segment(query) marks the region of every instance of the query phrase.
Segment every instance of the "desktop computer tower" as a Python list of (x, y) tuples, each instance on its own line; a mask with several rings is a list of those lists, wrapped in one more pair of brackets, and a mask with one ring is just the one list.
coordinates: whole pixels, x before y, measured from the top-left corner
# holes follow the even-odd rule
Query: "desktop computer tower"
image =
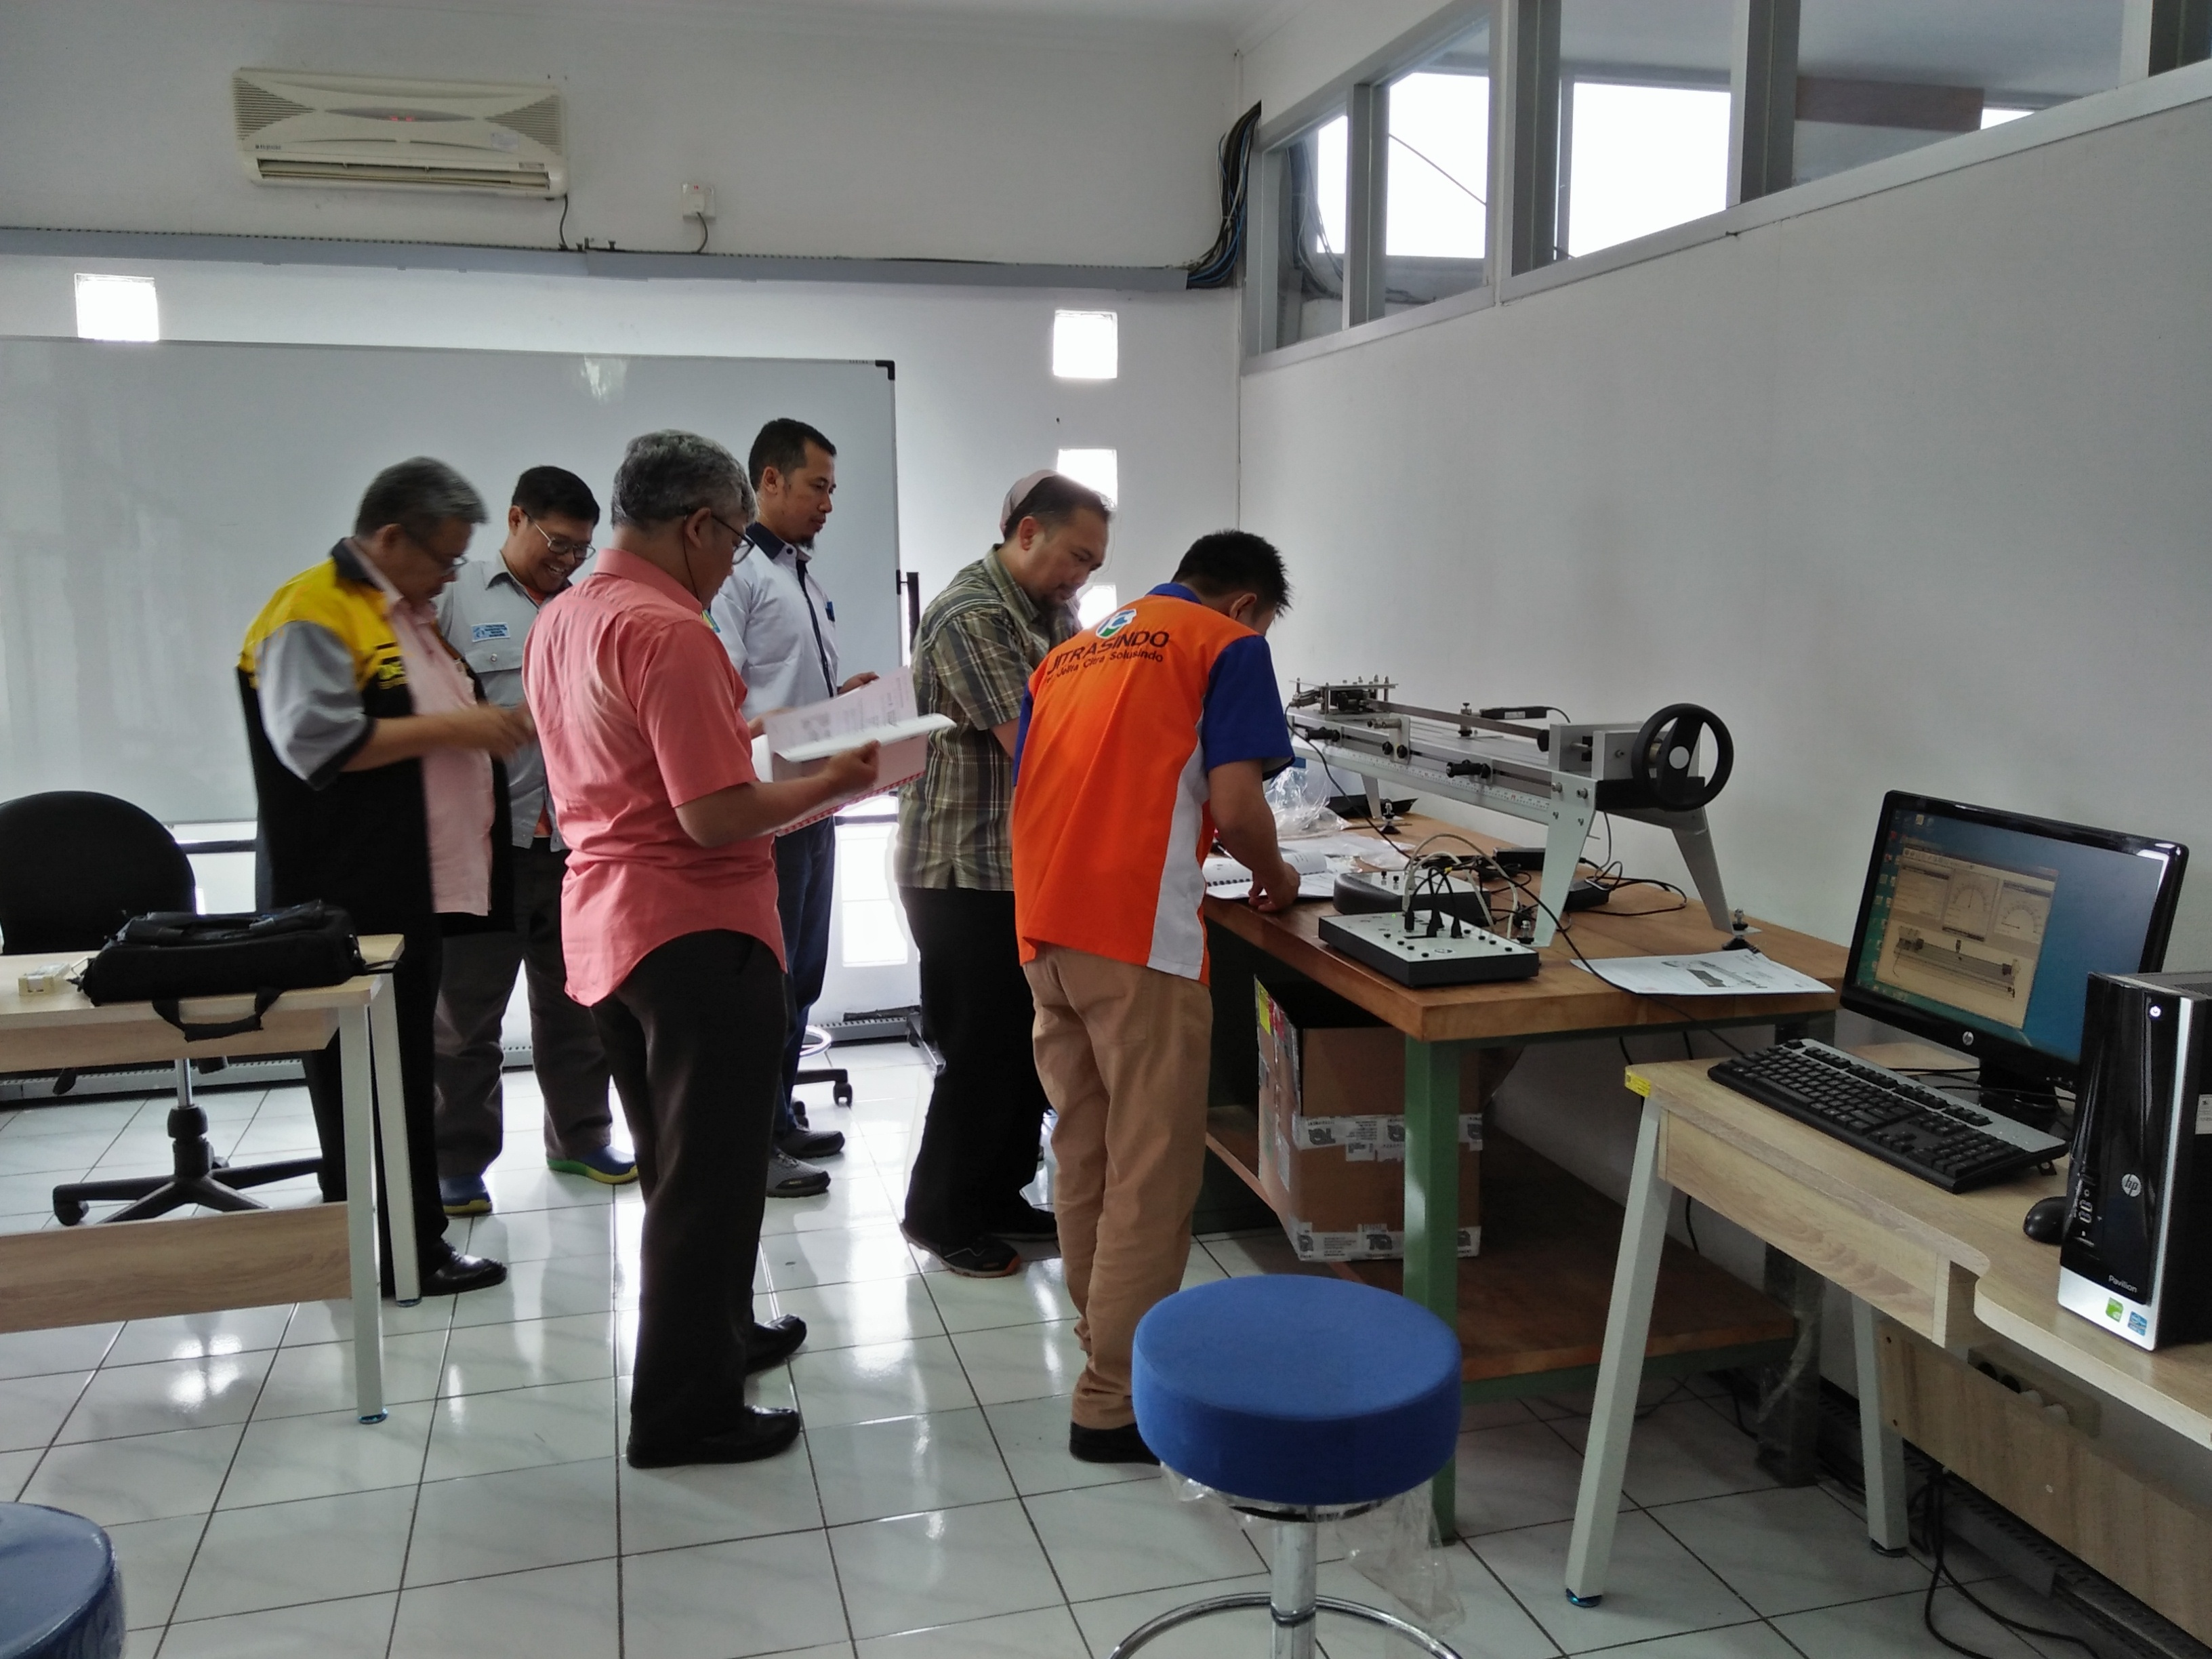
[(2142, 1348), (2153, 1349), (2212, 1337), (2212, 975), (2089, 975), (2067, 1215), (2061, 1243), (2059, 1304)]

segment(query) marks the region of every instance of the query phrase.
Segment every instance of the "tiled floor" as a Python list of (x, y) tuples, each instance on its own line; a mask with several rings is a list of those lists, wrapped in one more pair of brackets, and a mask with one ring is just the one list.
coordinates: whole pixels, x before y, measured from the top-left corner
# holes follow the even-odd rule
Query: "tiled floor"
[[(758, 1400), (800, 1407), (808, 1429), (800, 1448), (765, 1465), (636, 1473), (618, 1461), (637, 1291), (638, 1196), (544, 1170), (530, 1079), (508, 1076), (510, 1150), (489, 1180), (498, 1212), (473, 1224), (467, 1246), (513, 1265), (505, 1287), (386, 1314), (387, 1422), (354, 1422), (344, 1307), (319, 1304), (0, 1337), (0, 1494), (80, 1511), (108, 1526), (125, 1565), (132, 1659), (529, 1655), (533, 1659), (727, 1659), (775, 1653), (817, 1659), (1091, 1659), (1151, 1615), (1206, 1593), (1264, 1584), (1263, 1545), (1213, 1503), (1182, 1503), (1151, 1472), (1081, 1465), (1066, 1455), (1066, 1400), (1080, 1364), (1056, 1262), (1040, 1258), (1018, 1279), (977, 1283), (927, 1270), (897, 1234), (895, 1206), (927, 1088), (910, 1050), (882, 1046), (842, 1052), (860, 1095), (852, 1111), (812, 1108), (850, 1139), (825, 1198), (772, 1204), (758, 1277), (764, 1313), (799, 1312), (812, 1334), (799, 1356), (758, 1381)], [(1943, 1654), (1919, 1626), (1925, 1564), (1873, 1556), (1846, 1502), (1825, 1489), (1776, 1490), (1759, 1474), (1717, 1391), (1699, 1382), (1659, 1404), (1637, 1431), (1611, 1592), (1596, 1609), (1570, 1607), (1559, 1589), (1584, 1425), (1570, 1401), (1471, 1407), (1457, 1454), (1464, 1541), (1443, 1555), (1464, 1615), (1441, 1633), (1470, 1659), (1517, 1659), (1605, 1650), (1655, 1659), (1845, 1659)], [(0, 1111), (0, 1231), (44, 1225), (49, 1187), (85, 1173), (166, 1169), (165, 1100)], [(245, 1160), (313, 1149), (302, 1092), (208, 1093), (218, 1150)], [(1261, 1614), (1186, 1628), (1147, 1650), (1156, 1659), (1264, 1653)], [(1189, 1279), (1290, 1267), (1276, 1237), (1201, 1240)], [(1946, 1632), (2001, 1659), (2039, 1653), (1946, 1593), (1936, 1604)], [(1322, 1639), (1332, 1659), (1412, 1650), (1328, 1617)], [(1345, 1561), (1343, 1539), (1328, 1540), (1323, 1593), (1388, 1600)], [(1982, 1569), (1980, 1593), (2045, 1621), (2055, 1613)]]

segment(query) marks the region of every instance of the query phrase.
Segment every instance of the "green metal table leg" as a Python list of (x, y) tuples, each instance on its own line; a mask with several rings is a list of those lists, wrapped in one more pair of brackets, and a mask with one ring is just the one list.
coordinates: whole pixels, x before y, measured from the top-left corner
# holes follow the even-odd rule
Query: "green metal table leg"
[[(1462, 1043), (1425, 1043), (1409, 1037), (1406, 1042), (1406, 1138), (1404, 1293), (1457, 1329), (1459, 1119)], [(1448, 1462), (1431, 1482), (1440, 1537), (1455, 1536), (1455, 1468)]]

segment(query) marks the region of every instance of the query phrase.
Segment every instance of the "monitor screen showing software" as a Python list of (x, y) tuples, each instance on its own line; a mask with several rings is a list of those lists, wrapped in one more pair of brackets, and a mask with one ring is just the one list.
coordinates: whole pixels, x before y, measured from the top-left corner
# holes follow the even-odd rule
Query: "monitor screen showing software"
[(2092, 972), (2134, 972), (2142, 968), (2170, 866), (2166, 857), (1921, 810), (1927, 803), (1899, 803), (1887, 813), (1850, 977), (1853, 988), (1882, 1001), (1976, 1029), (2069, 1063), (2078, 1060), (2087, 977)]

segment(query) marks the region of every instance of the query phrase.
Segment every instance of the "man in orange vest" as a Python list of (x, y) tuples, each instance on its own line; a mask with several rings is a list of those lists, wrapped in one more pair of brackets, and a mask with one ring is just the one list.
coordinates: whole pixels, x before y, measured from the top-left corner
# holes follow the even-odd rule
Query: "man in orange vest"
[(1291, 761), (1291, 741), (1264, 633), (1290, 599), (1281, 556), (1257, 535), (1224, 530), (1194, 543), (1171, 580), (1054, 649), (1032, 675), (1018, 743), (1012, 827), (1017, 931), (1036, 1009), (1037, 1072), (1057, 1114), (1055, 1211), (1068, 1290), (1080, 1316), (1075, 1333), (1088, 1358), (1072, 1405), (1071, 1454), (1088, 1462), (1157, 1462), (1137, 1431), (1131, 1396), (1131, 1347), (1139, 1318), (1181, 1284), (1202, 1172), (1212, 1018), (1206, 971), (1201, 860), (1216, 840), (1255, 873), (1253, 903), (1273, 911), (1296, 901), (1299, 880), (1281, 858), (1263, 781)]

